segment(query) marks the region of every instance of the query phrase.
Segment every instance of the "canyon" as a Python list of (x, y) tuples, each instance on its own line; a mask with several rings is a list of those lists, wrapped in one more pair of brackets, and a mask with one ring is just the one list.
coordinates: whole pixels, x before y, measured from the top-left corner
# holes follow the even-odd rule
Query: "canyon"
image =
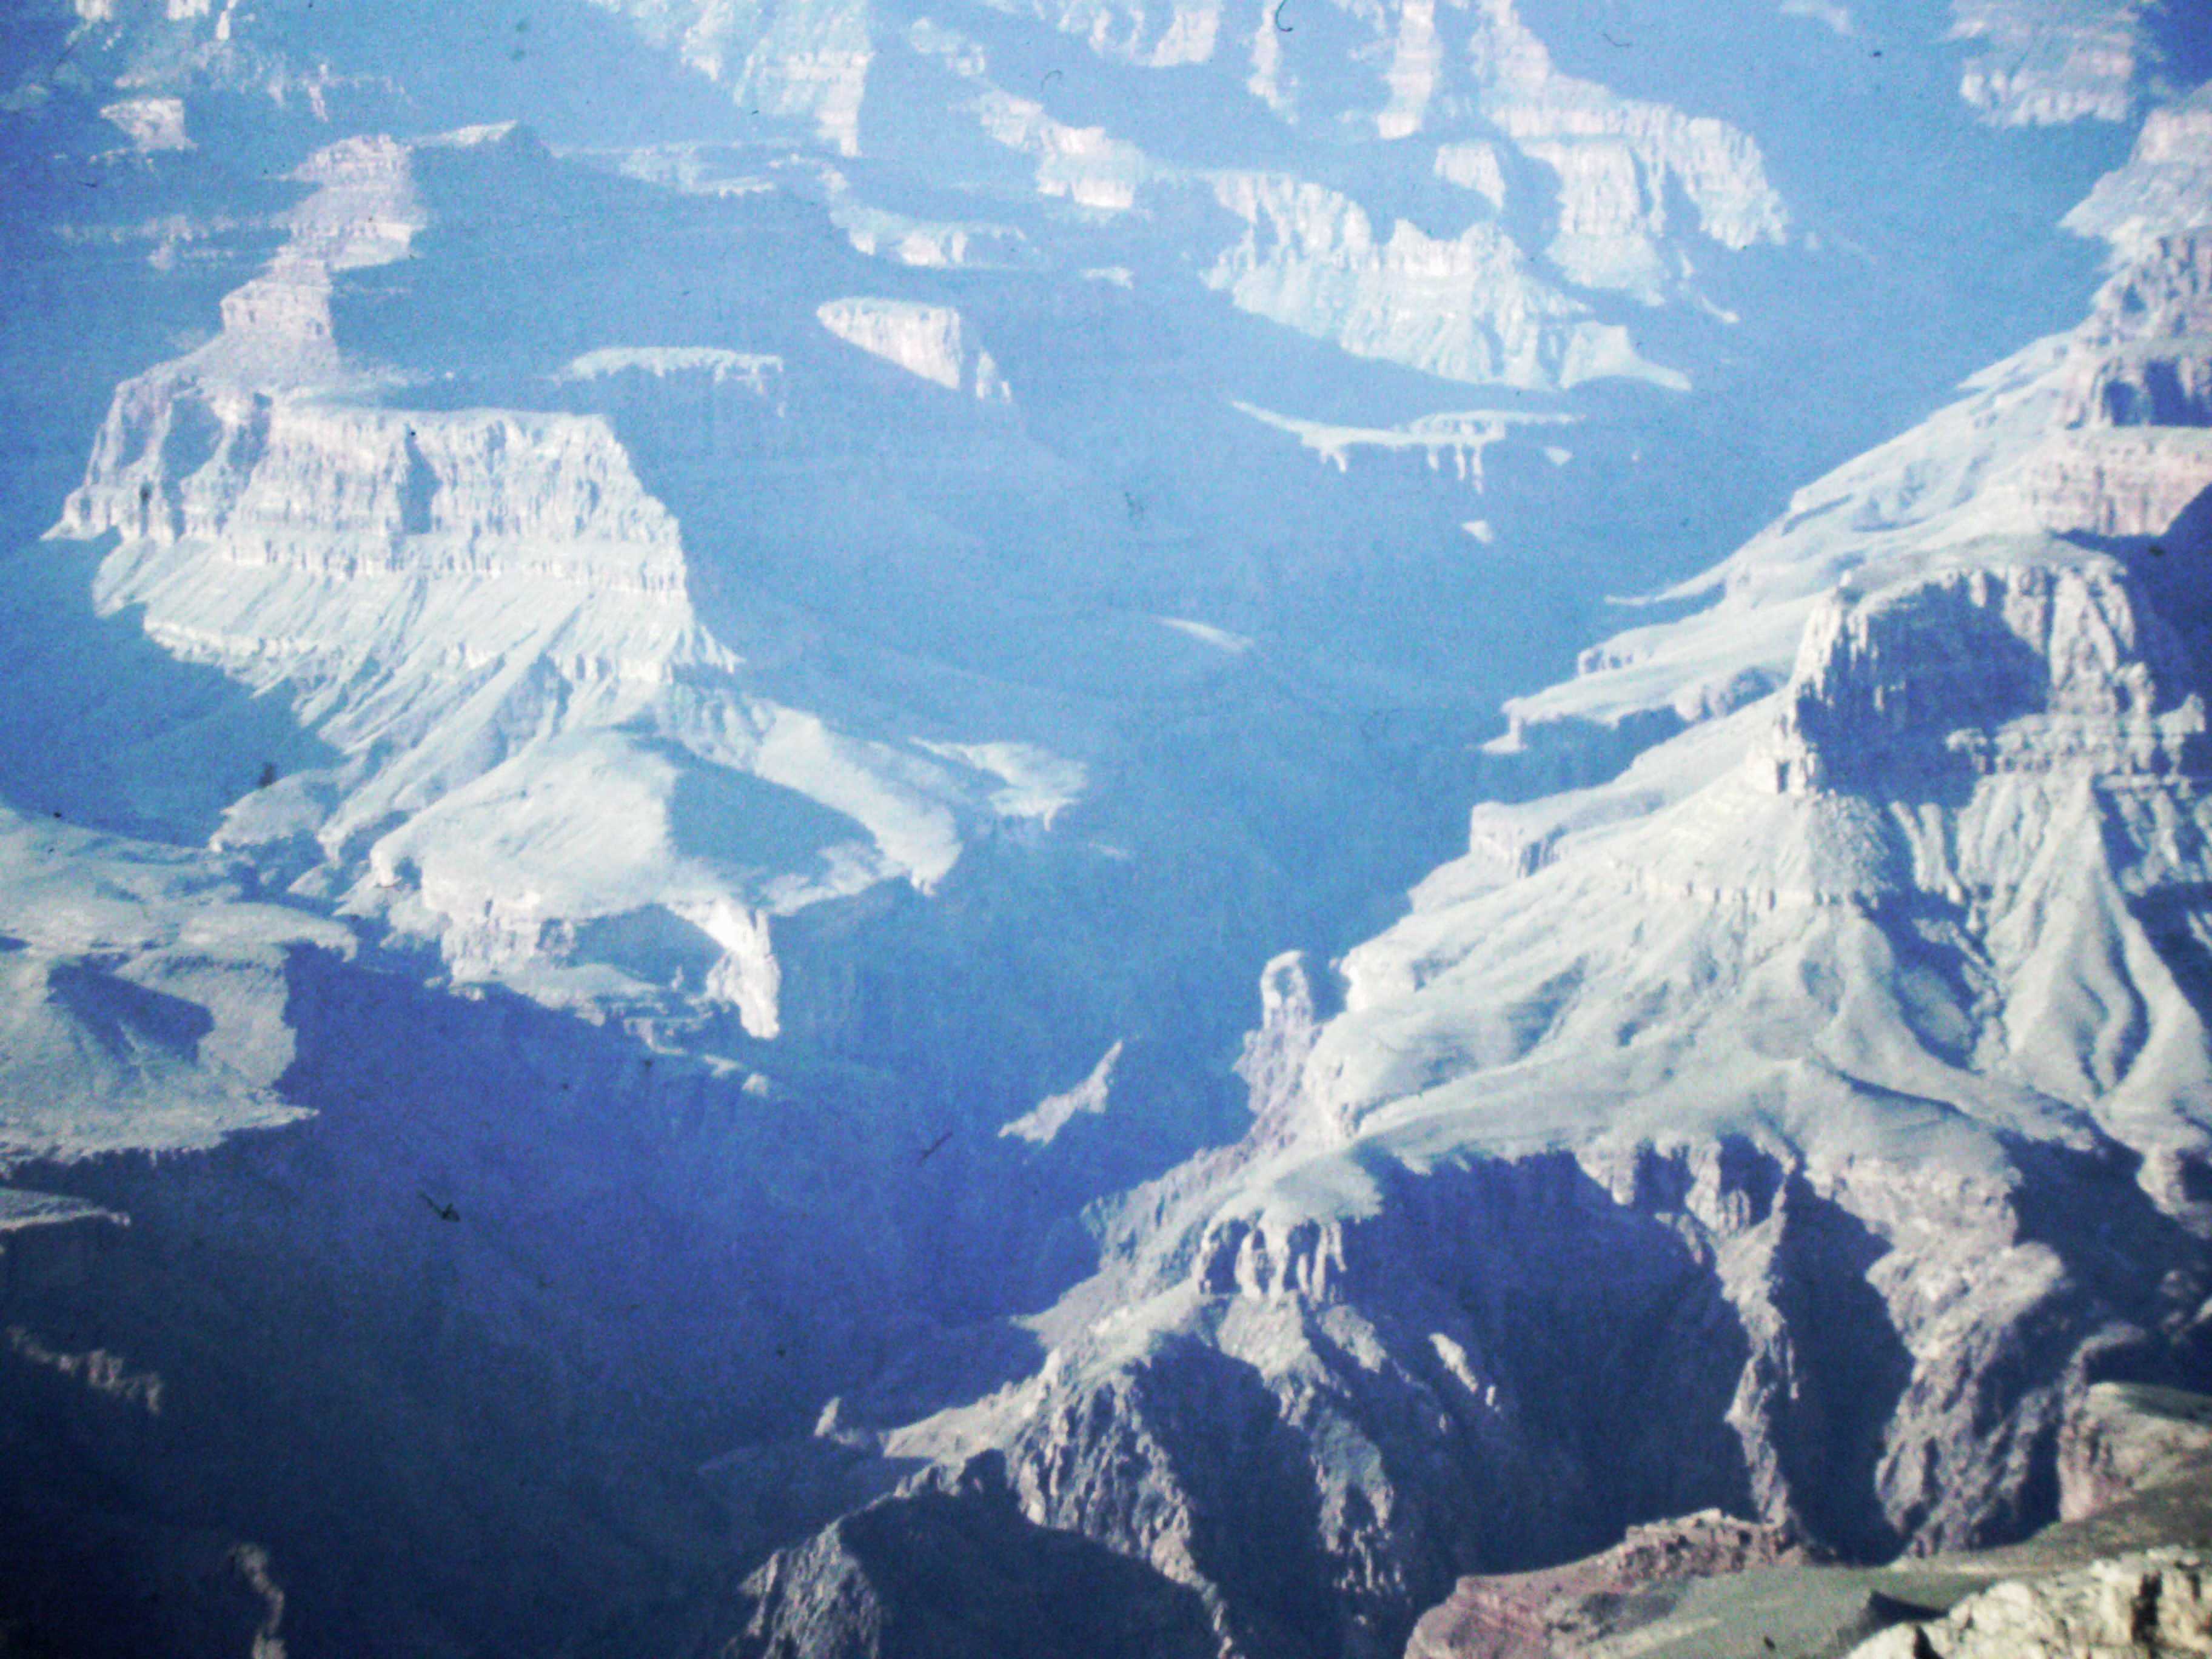
[(2212, 101), (2204, 20), (2182, 3), (1732, 4), (1698, 16), (1559, 0), (1228, 6), (628, 0), (315, 9), (309, 0), (39, 0), (0, 25), (0, 385), (7, 700), (0, 719), (0, 1651), (1288, 1658), (1706, 1652), (1716, 1628), (1787, 1656), (2208, 1651), (2203, 1394), (2212, 1388)]

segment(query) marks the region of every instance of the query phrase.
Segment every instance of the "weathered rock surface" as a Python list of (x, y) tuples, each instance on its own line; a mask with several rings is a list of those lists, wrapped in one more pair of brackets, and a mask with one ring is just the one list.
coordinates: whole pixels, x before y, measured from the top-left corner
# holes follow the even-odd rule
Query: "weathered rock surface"
[(2100, 1562), (2079, 1571), (1998, 1584), (1962, 1601), (1940, 1622), (1895, 1627), (1852, 1650), (1851, 1659), (2138, 1659), (2212, 1653), (2212, 1602), (2202, 1553), (2177, 1547)]
[(1712, 1577), (1788, 1560), (1795, 1547), (1775, 1531), (1708, 1511), (1675, 1520), (1632, 1528), (1620, 1546), (1583, 1562), (1522, 1575), (1463, 1580), (1444, 1602), (1422, 1617), (1408, 1643), (1406, 1659), (1550, 1659), (1604, 1632), (1618, 1614), (1618, 1602), (1652, 1586), (1685, 1578)]
[(292, 1122), (301, 1115), (276, 1086), (295, 1054), (285, 980), (289, 953), (304, 948), (349, 951), (353, 944), (343, 927), (255, 895), (250, 872), (233, 860), (160, 849), (8, 811), (0, 814), (0, 969), (9, 992), (0, 1029), (0, 1097), (8, 1107), (0, 1131), (0, 1172), (30, 1162), (135, 1152), (170, 1153), (211, 1148), (232, 1133)]
[(2212, 1419), (2201, 1395), (2136, 1385), (2106, 1383), (2092, 1387), (2067, 1426), (2058, 1449), (2059, 1514), (2062, 1520), (2078, 1520), (2103, 1513), (2138, 1491), (2201, 1475), (2212, 1463)]
[(2020, 1543), (1990, 1551), (1906, 1559), (1881, 1568), (1854, 1568), (1774, 1553), (1772, 1534), (1740, 1522), (1698, 1516), (1632, 1532), (1622, 1547), (1542, 1574), (1468, 1579), (1417, 1627), (1407, 1659), (1457, 1659), (1520, 1651), (1531, 1641), (1556, 1659), (1734, 1659), (1949, 1651), (1939, 1643), (1969, 1630), (1980, 1640), (2060, 1644), (2053, 1651), (2151, 1655), (2166, 1650), (2148, 1638), (2154, 1617), (2138, 1628), (2097, 1632), (2098, 1600), (2086, 1584), (2130, 1586), (2157, 1601), (2162, 1588), (2142, 1576), (2200, 1551), (2212, 1530), (2212, 1468), (2203, 1425), (2207, 1397), (2173, 1390), (2112, 1383), (2092, 1386), (2068, 1421), (2060, 1456), (2069, 1517)]
[(1517, 246), (1495, 225), (1478, 222), (1451, 240), (1437, 240), (1403, 219), (1380, 237), (1358, 204), (1321, 186), (1278, 176), (1223, 178), (1215, 186), (1219, 201), (1249, 228), (1242, 243), (1225, 251), (1206, 278), (1243, 309), (1337, 344), (1357, 356), (1394, 361), (1454, 381), (1529, 387), (1568, 387), (1603, 375), (1633, 375), (1679, 385), (1680, 379), (1638, 358), (1626, 328), (1590, 319), (1587, 307), (1542, 281)]
[(1674, 590), (1670, 598), (1714, 597), (1709, 610), (1677, 623), (1628, 631), (1583, 653), (1576, 678), (1510, 702), (1504, 750), (1588, 747), (1602, 772), (1682, 726), (1742, 705), (1720, 688), (1784, 678), (1795, 660), (1810, 609), (1862, 569), (1881, 580), (1944, 556), (1974, 562), (1973, 544), (1986, 537), (2146, 538), (2154, 544), (2212, 483), (2212, 448), (2176, 391), (2161, 392), (2180, 418), (2161, 422), (2136, 413), (2125, 392), (2100, 404), (2097, 386), (2120, 386), (2155, 354), (2184, 350), (2203, 330), (2208, 278), (2202, 228), (2212, 221), (2203, 146), (2175, 142), (2208, 101), (2201, 90), (2146, 125), (2128, 164), (2106, 175), (2066, 220), (2069, 228), (2112, 242), (2112, 269), (2079, 328), (2028, 347), (1969, 380), (1958, 403), (1796, 493), (1786, 513), (1708, 574)]
[(715, 1650), (746, 1659), (780, 1659), (852, 1650), (893, 1652), (921, 1659), (963, 1659), (980, 1653), (1018, 1656), (1079, 1654), (1112, 1659), (1203, 1659), (1217, 1651), (1192, 1594), (1076, 1534), (1031, 1527), (1004, 1495), (981, 1498), (925, 1492), (878, 1503), (840, 1520), (796, 1554), (777, 1556), (744, 1587), (752, 1607), (742, 1632)]
[[(121, 387), (54, 536), (118, 538), (97, 584), (102, 607), (140, 606), (147, 634), (183, 660), (216, 665), (261, 692), (288, 693), (342, 762), (238, 804), (219, 837), (228, 847), (296, 846), (301, 884), (432, 940), (463, 978), (501, 977), (559, 1000), (631, 989), (728, 1011), (756, 1038), (781, 1030), (781, 975), (769, 918), (898, 878), (933, 884), (960, 856), (962, 818), (1000, 792), (1000, 777), (950, 749), (890, 748), (746, 692), (739, 659), (702, 623), (677, 519), (645, 486), (607, 414), (410, 408), (392, 370), (347, 353), (332, 331), (331, 292), (337, 275), (395, 262), (428, 222), (408, 147), (351, 140), (318, 155), (299, 175), (312, 188), (270, 270), (225, 300), (223, 332), (194, 353)], [(696, 382), (708, 414), (774, 424), (782, 363), (771, 355), (601, 348), (568, 364), (558, 383), (627, 415), (638, 377)], [(924, 306), (825, 302), (824, 320), (916, 373), (994, 398), (1006, 392), (988, 356), (961, 346), (957, 313)], [(529, 169), (544, 159), (527, 134), (487, 129), (427, 145), (462, 167)]]
[(967, 391), (981, 401), (1006, 401), (1011, 394), (988, 350), (969, 347), (960, 315), (955, 309), (910, 301), (846, 298), (825, 302), (817, 312), (824, 326), (840, 337), (921, 378), (954, 391)]
[(2014, 126), (2061, 123), (2083, 118), (2123, 120), (2133, 107), (2146, 58), (2155, 58), (2142, 13), (2085, 4), (2046, 5), (2014, 0), (1953, 0), (1954, 31), (1979, 48), (1966, 64), (1960, 94), (1994, 122)]

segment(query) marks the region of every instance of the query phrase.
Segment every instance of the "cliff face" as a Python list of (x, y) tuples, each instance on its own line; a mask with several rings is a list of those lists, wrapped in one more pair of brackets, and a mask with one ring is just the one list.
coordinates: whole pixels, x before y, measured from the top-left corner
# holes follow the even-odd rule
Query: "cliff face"
[(6, 870), (4, 972), (12, 988), (0, 1076), (10, 1108), (0, 1139), (0, 1166), (129, 1151), (206, 1151), (240, 1130), (282, 1125), (301, 1116), (276, 1085), (296, 1051), (287, 1013), (286, 960), (297, 949), (349, 950), (344, 929), (266, 899), (243, 864), (180, 851), (161, 853), (70, 824), (9, 811), (0, 823), (0, 860)]
[(129, 541), (165, 549), (185, 541), (218, 545), (228, 563), (285, 568), (319, 578), (362, 576), (536, 580), (641, 596), (681, 592), (682, 560), (673, 519), (644, 492), (606, 423), (586, 417), (365, 409), (205, 385), (182, 375), (125, 389), (100, 435), (86, 482), (65, 505), (62, 532), (88, 540), (113, 531)]
[(1705, 1511), (1674, 1521), (1632, 1528), (1620, 1544), (1595, 1558), (1540, 1572), (1463, 1580), (1447, 1601), (1422, 1618), (1407, 1645), (1407, 1659), (1554, 1659), (1561, 1654), (1582, 1654), (1614, 1632), (1619, 1606), (1651, 1598), (1654, 1589), (1682, 1581), (1739, 1573), (1790, 1560), (1801, 1553), (1783, 1534), (1712, 1511)]
[(1854, 602), (1834, 600), (1814, 611), (1787, 690), (1791, 700), (1773, 742), (1778, 787), (1804, 790), (1826, 784), (1886, 790), (1916, 773), (2063, 770), (2085, 763), (2104, 778), (2153, 784), (2195, 776), (2203, 767), (2203, 708), (2191, 650), (2166, 617), (2148, 611), (2118, 566), (2093, 564), (2082, 569), (1978, 569), (1926, 578), (1899, 592)]
[(1358, 205), (1320, 186), (1285, 179), (1243, 177), (1221, 179), (1216, 187), (1222, 204), (1252, 227), (1243, 244), (1225, 251), (1206, 280), (1230, 294), (1240, 308), (1340, 344), (1356, 355), (1395, 362), (1453, 380), (1533, 388), (1566, 387), (1604, 375), (1638, 375), (1668, 382), (1668, 372), (1638, 360), (1625, 328), (1589, 320), (1586, 307), (1537, 277), (1516, 244), (1493, 224), (1476, 223), (1451, 240), (1437, 240), (1403, 220), (1380, 239)]
[(2203, 1398), (2171, 1390), (2108, 1383), (2093, 1387), (2067, 1427), (2059, 1451), (2059, 1510), (2062, 1522), (2079, 1522), (2106, 1513), (2138, 1492), (2191, 1481), (2212, 1454), (2212, 1430)]
[(1961, 74), (1960, 95), (1994, 122), (2011, 125), (2045, 125), (2093, 116), (2108, 119), (2124, 118), (2136, 96), (2135, 81), (2151, 43), (2143, 15), (2076, 4), (2046, 9), (2009, 0), (1953, 0), (1954, 30), (1978, 48)]
[[(734, 353), (602, 349), (566, 367), (558, 382), (592, 412), (408, 407), (404, 376), (343, 347), (331, 320), (335, 276), (390, 264), (430, 222), (405, 146), (352, 140), (317, 155), (298, 174), (310, 190), (268, 270), (224, 300), (222, 332), (191, 354), (120, 387), (53, 537), (117, 539), (94, 588), (100, 606), (138, 608), (147, 635), (177, 656), (292, 697), (341, 760), (315, 777), (289, 777), (238, 804), (219, 836), (228, 848), (282, 848), (295, 881), (435, 941), (456, 973), (519, 981), (557, 1000), (616, 990), (726, 1012), (757, 1038), (778, 1033), (781, 982), (769, 918), (894, 878), (935, 883), (959, 856), (961, 817), (987, 805), (999, 778), (948, 754), (886, 749), (745, 692), (740, 659), (708, 633), (692, 600), (690, 564), (673, 514), (645, 488), (614, 424), (636, 420), (638, 378), (652, 375), (659, 422), (670, 392), (696, 382), (708, 430), (727, 434), (716, 463), (778, 422), (781, 360)], [(987, 353), (969, 362), (954, 312), (837, 301), (824, 319), (921, 374), (1003, 395)], [(529, 169), (544, 157), (528, 137), (489, 129), (440, 139), (425, 148), (461, 168)], [(762, 829), (750, 845), (699, 845), (699, 825), (756, 801)]]
[[(1536, 1573), (1468, 1577), (1417, 1626), (1408, 1659), (1516, 1659), (1526, 1653), (1560, 1659), (1617, 1659), (1644, 1653), (1666, 1659), (1814, 1659), (1814, 1655), (1917, 1656), (1956, 1653), (2087, 1654), (2136, 1659), (2194, 1651), (2204, 1638), (2203, 1608), (2192, 1578), (2212, 1516), (2205, 1485), (2204, 1395), (2109, 1382), (2091, 1388), (2069, 1424), (2061, 1455), (2069, 1517), (2010, 1546), (1857, 1567), (1806, 1553), (1769, 1531), (1708, 1513), (1631, 1530), (1620, 1546), (1586, 1559)], [(2094, 1490), (2079, 1482), (2086, 1461), (2100, 1468)]]
[(1012, 395), (988, 350), (969, 348), (957, 310), (908, 301), (848, 298), (828, 302), (817, 312), (824, 326), (842, 339), (927, 380), (951, 390), (967, 390), (981, 401), (1005, 401)]
[[(1250, 65), (1239, 93), (1292, 124), (1358, 125), (1386, 144), (1433, 143), (1436, 173), (1486, 200), (1486, 211), (1443, 231), (1408, 218), (1386, 219), (1353, 197), (1304, 177), (1194, 165), (1137, 136), (1056, 117), (1048, 100), (1000, 77), (986, 40), (930, 20), (903, 29), (860, 8), (793, 5), (744, 15), (717, 6), (651, 8), (607, 0), (722, 83), (753, 113), (808, 118), (847, 155), (861, 150), (871, 66), (918, 52), (973, 91), (955, 107), (991, 142), (1034, 159), (1034, 189), (1107, 215), (1157, 207), (1195, 191), (1211, 195), (1249, 228), (1219, 250), (1206, 280), (1244, 310), (1367, 356), (1466, 382), (1550, 389), (1620, 375), (1680, 388), (1685, 377), (1641, 356), (1624, 324), (1596, 318), (1577, 289), (1628, 295), (1650, 307), (1695, 299), (1692, 278), (1703, 247), (1734, 252), (1786, 239), (1789, 215), (1750, 136), (1717, 119), (1616, 94), (1595, 81), (1563, 73), (1512, 5), (1343, 7), (1326, 27), (1353, 31), (1355, 60), (1382, 66), (1352, 84), (1273, 16), (1227, 18), (1218, 7), (1033, 7), (1033, 15), (1103, 60), (1153, 70), (1224, 70), (1235, 52)], [(1540, 251), (1515, 240), (1541, 204), (1556, 229)], [(1516, 158), (1511, 194), (1496, 157)], [(877, 94), (895, 109), (902, 88)]]
[(2065, 218), (2068, 228), (2111, 243), (2111, 266), (2084, 321), (1972, 376), (1959, 402), (1796, 493), (1786, 513), (1712, 571), (1670, 592), (1668, 599), (1716, 598), (1701, 614), (1659, 628), (1632, 629), (1583, 653), (1577, 678), (1508, 704), (1511, 731), (1496, 750), (1573, 751), (1586, 745), (1620, 762), (1657, 737), (1741, 706), (1744, 691), (1777, 685), (1795, 663), (1810, 611), (1844, 580), (1865, 570), (1884, 586), (1941, 557), (1976, 563), (1972, 544), (1983, 537), (2144, 539), (2154, 546), (2171, 530), (2194, 534), (2192, 507), (2212, 478), (2212, 459), (2192, 395), (2208, 289), (2203, 225), (2212, 214), (2198, 143), (2180, 140), (2202, 121), (2202, 93), (2148, 118), (2128, 165), (2106, 175)]

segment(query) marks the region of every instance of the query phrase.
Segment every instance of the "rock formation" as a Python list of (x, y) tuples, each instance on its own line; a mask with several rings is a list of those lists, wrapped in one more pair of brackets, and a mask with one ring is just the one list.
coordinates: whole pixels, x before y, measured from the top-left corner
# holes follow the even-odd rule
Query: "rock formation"
[(2172, 1547), (2098, 1563), (2079, 1571), (2035, 1582), (2002, 1583), (1964, 1601), (1939, 1622), (1896, 1627), (1853, 1649), (1850, 1659), (2059, 1659), (2063, 1656), (2144, 1656), (2146, 1659), (2212, 1652), (2212, 1604), (2208, 1604), (2203, 1558), (2195, 1551)]
[(1633, 1527), (1620, 1546), (1583, 1562), (1513, 1577), (1463, 1580), (1447, 1601), (1422, 1617), (1408, 1643), (1406, 1659), (1551, 1659), (1606, 1632), (1605, 1613), (1618, 1601), (1675, 1581), (1735, 1573), (1791, 1559), (1792, 1547), (1771, 1530), (1705, 1510), (1677, 1521)]

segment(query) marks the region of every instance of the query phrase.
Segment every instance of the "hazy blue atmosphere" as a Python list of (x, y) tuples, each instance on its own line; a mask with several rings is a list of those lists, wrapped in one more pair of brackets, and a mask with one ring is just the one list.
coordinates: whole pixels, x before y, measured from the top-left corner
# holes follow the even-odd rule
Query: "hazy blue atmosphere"
[(2212, 6), (2201, 0), (75, 0), (0, 1), (0, 1659), (2009, 1659), (2212, 1654)]

